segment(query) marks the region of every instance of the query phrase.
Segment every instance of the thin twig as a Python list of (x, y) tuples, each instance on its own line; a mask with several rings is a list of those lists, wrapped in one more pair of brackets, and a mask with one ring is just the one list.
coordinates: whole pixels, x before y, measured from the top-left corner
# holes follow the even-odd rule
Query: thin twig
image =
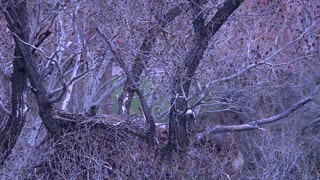
[(11, 116), (11, 111), (10, 111), (7, 109), (5, 107), (2, 101), (0, 99), (0, 107), (7, 115)]

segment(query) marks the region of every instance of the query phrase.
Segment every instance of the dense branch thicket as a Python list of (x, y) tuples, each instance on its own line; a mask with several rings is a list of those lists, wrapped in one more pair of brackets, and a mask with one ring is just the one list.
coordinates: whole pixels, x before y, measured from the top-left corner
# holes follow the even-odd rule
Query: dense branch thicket
[(0, 130), (0, 177), (7, 179), (142, 179), (316, 179), (319, 175), (320, 161), (319, 157), (320, 97), (319, 87), (320, 11), (320, 2), (315, 0), (308, 1), (230, 0), (156, 0), (146, 1), (126, 0), (122, 1), (86, 0), (51, 1), (3, 0), (0, 4)]

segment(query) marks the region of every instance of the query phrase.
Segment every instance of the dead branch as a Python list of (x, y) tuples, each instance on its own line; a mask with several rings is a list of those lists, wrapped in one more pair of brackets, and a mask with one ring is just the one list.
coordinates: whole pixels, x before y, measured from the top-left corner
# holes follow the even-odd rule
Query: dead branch
[(7, 109), (5, 107), (2, 101), (0, 99), (0, 107), (7, 115), (11, 116), (11, 111), (10, 111)]
[(150, 139), (153, 139), (155, 135), (155, 124), (151, 109), (147, 103), (147, 101), (144, 96), (142, 91), (139, 88), (136, 82), (135, 81), (134, 77), (127, 67), (119, 52), (111, 41), (109, 37), (100, 30), (100, 28), (96, 28), (97, 32), (101, 35), (108, 46), (110, 51), (111, 51), (122, 68), (127, 76), (127, 77), (132, 85), (134, 90), (137, 94), (141, 103), (144, 114), (145, 114), (146, 120), (150, 127), (149, 128), (150, 137), (148, 137), (150, 141), (154, 141)]
[(317, 118), (314, 120), (303, 128), (302, 127), (301, 134), (303, 135), (307, 133), (308, 132), (312, 132), (316, 127), (320, 126), (320, 118)]
[(61, 80), (62, 84), (62, 89), (60, 93), (57, 97), (48, 99), (48, 102), (51, 104), (55, 103), (61, 100), (67, 89), (67, 85), (64, 78), (63, 77), (61, 69), (58, 63), (56, 61), (55, 63), (57, 70), (58, 68), (59, 79)]
[(204, 132), (198, 134), (198, 138), (202, 137), (206, 134), (213, 134), (229, 132), (240, 131), (245, 131), (257, 129), (264, 130), (263, 128), (259, 127), (260, 125), (274, 123), (272, 122), (278, 121), (288, 116), (306, 104), (312, 101), (313, 101), (314, 97), (320, 90), (320, 84), (318, 84), (315, 88), (311, 95), (305, 98), (298, 102), (290, 108), (283, 112), (274, 116), (267, 118), (257, 120), (249, 122), (249, 123), (238, 125), (218, 126), (215, 127)]
[[(74, 82), (80, 79), (86, 75), (89, 71), (89, 69), (85, 69), (87, 70), (83, 72), (75, 77), (71, 79), (66, 83), (65, 82), (66, 87), (67, 87), (73, 83)], [(49, 92), (49, 95), (52, 96), (55, 94), (59, 93), (59, 92), (63, 91), (64, 87), (60, 87), (60, 88), (55, 89)]]
[(99, 94), (101, 93), (97, 93), (97, 94), (95, 98), (96, 99), (94, 103), (97, 104), (101, 104), (104, 99), (104, 98), (108, 96), (118, 88), (123, 85), (124, 85), (124, 84), (126, 80), (127, 79), (122, 79), (117, 82), (110, 88), (103, 93)]

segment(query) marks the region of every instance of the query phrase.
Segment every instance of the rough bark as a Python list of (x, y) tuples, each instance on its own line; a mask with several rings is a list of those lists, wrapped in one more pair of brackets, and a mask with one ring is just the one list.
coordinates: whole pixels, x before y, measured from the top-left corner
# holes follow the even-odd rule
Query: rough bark
[(14, 70), (13, 69), (12, 84), (12, 108), (10, 117), (5, 126), (2, 132), (0, 132), (0, 165), (3, 164), (11, 152), (17, 140), (26, 121), (25, 117), (27, 109), (25, 92), (26, 88), (26, 70), (22, 62), (21, 55), (19, 49), (15, 46), (14, 56), (16, 57), (13, 62), (13, 66)]
[(23, 64), (27, 71), (30, 82), (34, 90), (35, 95), (37, 100), (39, 110), (39, 114), (45, 126), (51, 135), (56, 135), (59, 131), (59, 126), (52, 116), (52, 103), (46, 90), (42, 82), (43, 82), (42, 78), (37, 70), (35, 62), (33, 57), (31, 48), (29, 43), (29, 23), (27, 9), (27, 1), (16, 1), (8, 1), (1, 3), (4, 15), (9, 27), (13, 34), (16, 47), (20, 50), (21, 60)]
[(198, 1), (192, 1), (192, 7), (194, 11), (195, 18), (193, 22), (194, 29), (195, 35), (195, 40), (193, 46), (187, 55), (184, 61), (184, 67), (179, 67), (175, 75), (173, 83), (172, 92), (172, 96), (171, 103), (172, 107), (169, 114), (169, 140), (167, 148), (171, 150), (177, 147), (185, 148), (188, 143), (188, 138), (186, 122), (186, 113), (188, 109), (188, 97), (190, 85), (192, 79), (207, 47), (210, 39), (219, 29), (222, 25), (228, 18), (241, 4), (244, 0), (227, 0), (223, 5), (217, 12), (207, 25), (205, 25), (205, 15), (203, 10), (202, 12), (202, 2)]

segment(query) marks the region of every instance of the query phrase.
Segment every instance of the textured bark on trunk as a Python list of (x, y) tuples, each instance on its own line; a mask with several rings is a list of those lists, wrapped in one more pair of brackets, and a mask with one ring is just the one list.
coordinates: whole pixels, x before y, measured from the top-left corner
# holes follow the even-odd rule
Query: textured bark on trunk
[(15, 46), (14, 55), (13, 68), (14, 68), (13, 72), (12, 81), (12, 96), (11, 98), (12, 102), (11, 115), (4, 128), (2, 132), (0, 132), (0, 164), (3, 164), (11, 152), (24, 126), (25, 122), (25, 117), (27, 108), (26, 103), (26, 97), (25, 93), (26, 87), (26, 70), (22, 62), (21, 55), (19, 49)]
[(27, 71), (30, 82), (35, 91), (34, 91), (37, 101), (39, 110), (39, 114), (45, 126), (51, 135), (56, 135), (60, 129), (58, 124), (52, 116), (52, 103), (50, 100), (48, 93), (43, 84), (43, 80), (37, 70), (30, 45), (26, 44), (29, 42), (29, 15), (27, 11), (27, 2), (24, 0), (23, 1), (17, 0), (13, 0), (11, 1), (6, 1), (1, 4), (3, 9), (4, 15), (10, 29), (14, 34), (14, 38), (16, 46), (19, 49), (22, 62)]
[(201, 8), (203, 4), (200, 0), (196, 0), (191, 2), (195, 17), (193, 23), (195, 35), (195, 42), (191, 49), (188, 53), (184, 61), (184, 67), (179, 67), (175, 75), (173, 83), (172, 90), (171, 107), (169, 115), (169, 141), (166, 150), (172, 150), (176, 148), (183, 149), (187, 148), (189, 137), (188, 139), (187, 126), (187, 120), (188, 100), (187, 102), (190, 86), (191, 81), (195, 73), (197, 68), (208, 45), (210, 39), (219, 29), (222, 25), (235, 10), (239, 7), (243, 0), (228, 0), (224, 2), (223, 6), (219, 8), (217, 12), (207, 25), (205, 25), (205, 15)]
[(204, 18), (198, 18), (194, 21), (197, 21), (195, 29), (199, 28), (199, 31), (196, 31), (196, 42), (193, 47), (191, 51), (188, 53), (184, 63), (185, 67), (183, 68), (179, 68), (176, 74), (175, 74), (173, 86), (171, 104), (174, 106), (170, 109), (169, 118), (169, 144), (175, 144), (175, 148), (176, 147), (186, 148), (188, 144), (187, 123), (187, 115), (186, 113), (188, 109), (188, 98), (191, 79), (193, 77), (208, 43), (209, 38), (206, 34), (202, 32), (203, 28), (199, 27), (204, 25)]

